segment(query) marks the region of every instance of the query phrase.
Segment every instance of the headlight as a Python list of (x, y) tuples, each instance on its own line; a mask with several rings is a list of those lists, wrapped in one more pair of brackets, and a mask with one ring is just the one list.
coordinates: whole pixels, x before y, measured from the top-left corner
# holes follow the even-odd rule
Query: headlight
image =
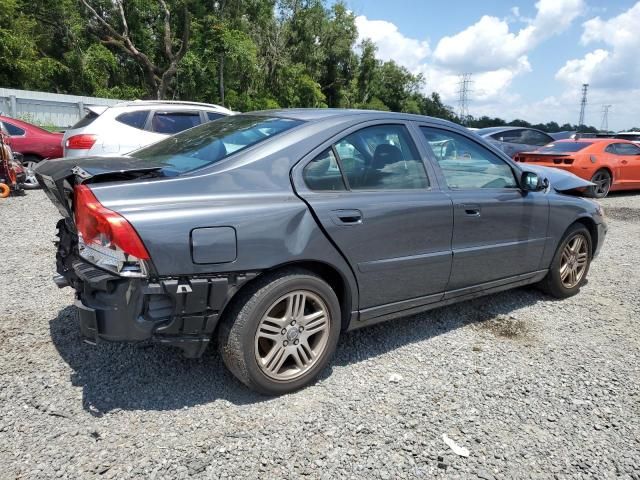
[(596, 208), (596, 213), (602, 217), (604, 218), (605, 215), (603, 207), (599, 204), (598, 204)]

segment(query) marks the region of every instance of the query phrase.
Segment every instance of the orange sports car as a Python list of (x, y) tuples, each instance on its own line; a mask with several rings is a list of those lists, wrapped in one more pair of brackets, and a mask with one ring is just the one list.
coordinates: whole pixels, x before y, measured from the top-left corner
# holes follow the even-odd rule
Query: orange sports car
[(594, 185), (588, 188), (586, 193), (590, 196), (596, 198), (604, 198), (610, 191), (640, 189), (640, 146), (629, 141), (611, 138), (581, 138), (576, 140), (559, 140), (549, 144), (533, 152), (524, 152), (516, 155), (516, 161), (554, 167), (569, 171), (582, 178), (591, 181)]

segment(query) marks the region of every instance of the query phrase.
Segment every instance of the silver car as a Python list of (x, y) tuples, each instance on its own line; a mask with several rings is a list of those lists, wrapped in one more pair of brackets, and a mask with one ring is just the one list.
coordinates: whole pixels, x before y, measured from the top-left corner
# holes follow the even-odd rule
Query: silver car
[(95, 156), (104, 156), (124, 154), (156, 142), (187, 129), (234, 113), (230, 110), (217, 105), (189, 102), (147, 101), (136, 100), (115, 105), (111, 107), (97, 106), (86, 107), (87, 114), (63, 135), (64, 157)]

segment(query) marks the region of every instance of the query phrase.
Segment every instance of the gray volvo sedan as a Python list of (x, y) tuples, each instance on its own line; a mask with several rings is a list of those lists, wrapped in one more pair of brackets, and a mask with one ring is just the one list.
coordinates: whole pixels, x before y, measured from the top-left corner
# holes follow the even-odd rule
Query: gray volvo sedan
[(75, 288), (80, 329), (87, 342), (152, 340), (179, 347), (189, 357), (199, 357), (215, 334), (225, 363), (238, 379), (263, 394), (282, 394), (309, 384), (329, 362), (341, 332), (511, 288), (535, 283), (557, 298), (575, 295), (586, 280), (590, 262), (602, 245), (607, 230), (599, 205), (574, 193), (591, 184), (563, 171), (514, 163), (506, 154), (460, 126), (434, 118), (389, 112), (322, 109), (299, 109), (255, 112), (224, 118), (186, 131), (123, 157), (72, 158), (42, 162), (36, 171), (39, 182), (60, 212), (56, 284)]

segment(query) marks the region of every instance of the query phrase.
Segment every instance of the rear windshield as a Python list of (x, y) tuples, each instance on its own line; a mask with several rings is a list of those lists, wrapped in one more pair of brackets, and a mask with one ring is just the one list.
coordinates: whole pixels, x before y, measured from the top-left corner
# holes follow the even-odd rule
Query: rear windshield
[(179, 174), (200, 168), (217, 162), (236, 152), (240, 151), (303, 123), (301, 121), (283, 118), (245, 115), (237, 115), (228, 117), (187, 130), (147, 147), (131, 153), (130, 155), (142, 161), (147, 161), (154, 165), (162, 164), (166, 174)]
[(80, 128), (87, 126), (93, 122), (99, 115), (94, 112), (90, 110), (88, 110), (86, 115), (82, 118), (75, 124), (71, 127), (71, 129), (75, 129)]
[(593, 144), (589, 142), (558, 142), (556, 143), (552, 143), (540, 148), (537, 152), (546, 153), (553, 153), (572, 152), (576, 152), (581, 150)]

